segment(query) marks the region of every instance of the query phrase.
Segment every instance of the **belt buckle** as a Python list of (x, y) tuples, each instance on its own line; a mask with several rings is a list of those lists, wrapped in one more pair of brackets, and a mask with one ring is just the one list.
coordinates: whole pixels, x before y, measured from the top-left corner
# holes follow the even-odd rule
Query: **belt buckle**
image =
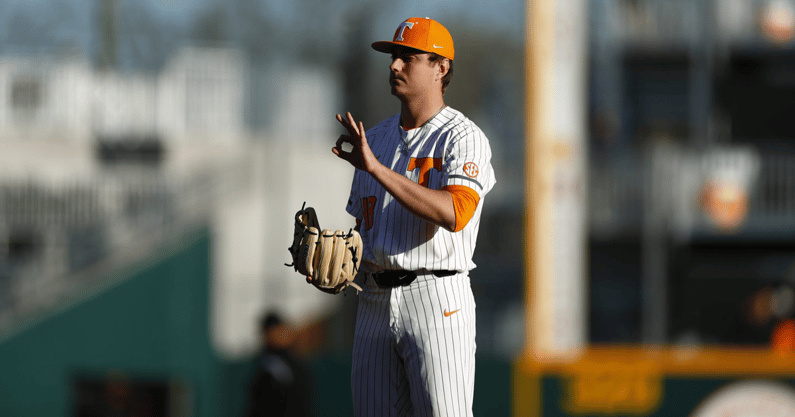
[(404, 273), (398, 275), (394, 283), (394, 286), (403, 286), (408, 285), (416, 279), (417, 275), (415, 272), (409, 271), (404, 271)]
[(372, 277), (377, 286), (381, 288), (389, 288), (391, 287), (390, 283), (385, 282), (387, 278), (387, 276), (383, 274), (385, 273), (383, 272), (374, 272), (370, 273)]

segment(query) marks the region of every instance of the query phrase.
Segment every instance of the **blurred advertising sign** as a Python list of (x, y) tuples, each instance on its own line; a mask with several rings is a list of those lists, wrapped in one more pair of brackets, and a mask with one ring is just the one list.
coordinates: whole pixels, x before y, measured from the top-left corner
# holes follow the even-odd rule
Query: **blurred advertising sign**
[(761, 164), (760, 157), (755, 149), (748, 147), (731, 147), (709, 150), (703, 155), (702, 160), (703, 183), (699, 193), (699, 200), (702, 211), (713, 226), (724, 231), (732, 231), (740, 226), (746, 218), (749, 210), (749, 196), (757, 182)]
[(748, 194), (744, 188), (737, 184), (729, 182), (707, 183), (702, 189), (700, 198), (703, 210), (710, 220), (718, 227), (725, 230), (732, 230), (739, 226), (745, 218), (748, 212)]
[(795, 354), (759, 348), (708, 348), (698, 349), (690, 347), (594, 347), (575, 359), (539, 361), (529, 358), (514, 365), (513, 404), (514, 415), (546, 417), (611, 416), (662, 417), (669, 416), (707, 417), (766, 417), (795, 415)]
[(563, 408), (574, 414), (634, 414), (639, 415), (650, 412), (658, 405), (662, 395), (662, 385), (660, 375), (651, 362), (629, 364), (613, 363), (593, 364), (587, 365), (584, 370), (575, 368), (565, 383), (566, 387)]
[(764, 6), (760, 14), (760, 27), (766, 36), (773, 41), (779, 43), (786, 43), (792, 40), (795, 35), (795, 7), (792, 0), (769, 0)]

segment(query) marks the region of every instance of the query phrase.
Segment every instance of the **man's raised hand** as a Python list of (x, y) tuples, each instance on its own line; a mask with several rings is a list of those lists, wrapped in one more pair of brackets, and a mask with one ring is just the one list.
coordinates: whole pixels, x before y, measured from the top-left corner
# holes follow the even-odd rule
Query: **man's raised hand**
[[(350, 112), (347, 112), (345, 119), (338, 113), (335, 118), (346, 128), (348, 135), (341, 135), (338, 139), (332, 152), (339, 157), (347, 161), (356, 168), (371, 173), (379, 163), (369, 147), (365, 134), (365, 130), (361, 121), (357, 123), (353, 118)], [(352, 147), (351, 151), (346, 151), (342, 149), (342, 143), (350, 143)]]

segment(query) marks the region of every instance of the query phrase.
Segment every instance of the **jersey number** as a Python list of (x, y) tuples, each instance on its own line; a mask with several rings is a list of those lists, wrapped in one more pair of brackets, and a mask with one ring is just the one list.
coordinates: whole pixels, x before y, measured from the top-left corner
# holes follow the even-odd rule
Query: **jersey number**
[(363, 215), (364, 219), (363, 223), (365, 227), (365, 230), (370, 230), (373, 226), (373, 219), (375, 207), (377, 199), (375, 196), (370, 196), (368, 197), (362, 198)]

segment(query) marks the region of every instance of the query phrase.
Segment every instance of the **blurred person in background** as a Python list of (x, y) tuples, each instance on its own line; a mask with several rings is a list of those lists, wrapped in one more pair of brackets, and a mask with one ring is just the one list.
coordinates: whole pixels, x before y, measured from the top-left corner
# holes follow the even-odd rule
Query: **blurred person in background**
[(767, 283), (749, 294), (742, 305), (742, 320), (736, 331), (733, 342), (744, 345), (768, 345), (777, 350), (795, 351), (795, 322), (792, 317), (793, 308), (795, 304), (795, 294), (791, 286), (785, 283)]
[(770, 344), (773, 349), (782, 352), (795, 352), (795, 320), (792, 315), (795, 308), (795, 290), (788, 284), (782, 284), (775, 289), (770, 301), (771, 309), (776, 319), (770, 338)]
[(309, 379), (308, 373), (291, 352), (294, 339), (294, 332), (282, 319), (278, 314), (271, 312), (266, 314), (261, 318), (259, 327), (262, 344), (262, 348), (255, 361), (255, 367), (248, 387), (249, 403), (245, 416), (250, 417), (277, 416), (308, 416), (310, 400)]
[(157, 387), (144, 380), (134, 380), (120, 370), (111, 370), (103, 379), (99, 380), (88, 379), (79, 381), (75, 386), (75, 408), (71, 416), (76, 417), (166, 417), (168, 413), (165, 391), (158, 392)]

